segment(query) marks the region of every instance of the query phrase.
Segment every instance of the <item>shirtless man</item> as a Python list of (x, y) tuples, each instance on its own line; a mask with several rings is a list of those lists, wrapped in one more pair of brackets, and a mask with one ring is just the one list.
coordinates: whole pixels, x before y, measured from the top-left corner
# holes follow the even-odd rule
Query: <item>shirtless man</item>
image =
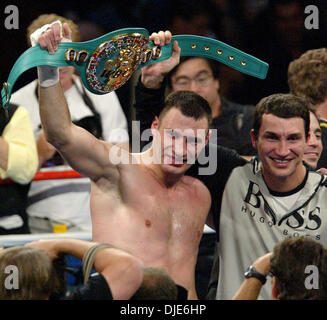
[[(197, 299), (194, 280), (194, 272), (201, 235), (211, 204), (211, 195), (202, 182), (184, 174), (191, 165), (187, 159), (194, 159), (209, 140), (209, 124), (211, 120), (211, 110), (205, 99), (192, 92), (185, 91), (172, 94), (167, 100), (165, 110), (152, 122), (153, 138), (153, 147), (140, 154), (131, 154), (118, 147), (97, 139), (86, 131), (72, 123), (60, 83), (56, 79), (56, 67), (38, 67), (40, 87), (39, 101), (41, 121), (48, 141), (55, 146), (74, 169), (91, 179), (91, 211), (93, 227), (93, 241), (106, 242), (131, 253), (142, 260), (145, 266), (162, 267), (166, 269), (174, 281), (188, 290), (188, 299)], [(42, 33), (38, 41), (42, 48), (47, 49), (51, 55), (56, 50), (60, 39), (60, 24), (56, 23)], [(64, 37), (69, 37), (70, 33), (68, 25), (63, 24)], [(114, 163), (113, 156), (118, 153), (122, 160), (118, 165)], [(170, 31), (162, 35), (168, 44), (171, 40)]]

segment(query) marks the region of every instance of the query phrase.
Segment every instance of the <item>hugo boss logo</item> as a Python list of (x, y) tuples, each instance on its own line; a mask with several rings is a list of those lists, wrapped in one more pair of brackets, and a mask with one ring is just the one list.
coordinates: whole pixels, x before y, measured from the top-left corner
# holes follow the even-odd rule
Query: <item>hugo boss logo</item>
[[(307, 230), (309, 231), (313, 231), (317, 230), (321, 227), (322, 223), (320, 211), (320, 207), (317, 207), (310, 209), (306, 207), (303, 207), (293, 211), (285, 215), (277, 222), (277, 216), (273, 209), (271, 208), (259, 189), (259, 185), (250, 180), (247, 193), (244, 199), (244, 202), (249, 205), (242, 206), (241, 211), (244, 213), (248, 213), (253, 219), (257, 214), (255, 209), (259, 210), (260, 209), (264, 211), (267, 216), (266, 219), (270, 218), (268, 224), (271, 226), (277, 225), (278, 226), (286, 225), (290, 228), (296, 230), (303, 231)], [(264, 217), (260, 216), (261, 222), (265, 222)], [(249, 208), (253, 207), (253, 211)]]

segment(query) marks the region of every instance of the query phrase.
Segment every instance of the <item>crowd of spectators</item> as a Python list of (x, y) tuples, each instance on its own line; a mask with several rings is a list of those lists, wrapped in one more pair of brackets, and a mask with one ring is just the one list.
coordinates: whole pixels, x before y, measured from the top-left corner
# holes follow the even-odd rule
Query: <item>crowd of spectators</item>
[[(129, 1), (95, 1), (79, 6), (70, 6), (60, 1), (35, 7), (17, 5), (21, 14), (19, 30), (4, 30), (4, 39), (8, 38), (7, 49), (0, 52), (1, 82), (4, 82), (19, 54), (28, 48), (30, 35), (41, 26), (59, 20), (69, 23), (73, 33), (73, 41), (86, 41), (115, 30), (127, 27), (144, 27), (150, 31), (169, 30), (174, 34), (194, 34), (221, 40), (269, 63), (268, 76), (264, 81), (248, 76), (219, 63), (199, 57), (182, 57), (179, 63), (164, 70), (154, 85), (153, 76), (157, 70), (148, 68), (136, 73), (127, 84), (109, 95), (98, 96), (86, 91), (72, 67), (62, 68), (60, 78), (74, 123), (83, 127), (100, 139), (116, 144), (123, 144), (127, 150), (132, 137), (131, 123), (133, 119), (141, 120), (141, 129), (149, 128), (154, 117), (160, 113), (161, 104), (168, 93), (183, 90), (193, 91), (208, 100), (212, 113), (212, 128), (218, 130), (217, 141), (209, 141), (237, 152), (246, 161), (257, 156), (256, 137), (251, 131), (255, 115), (255, 107), (263, 98), (276, 94), (291, 93), (309, 101), (310, 119), (309, 138), (302, 159), (311, 171), (317, 170), (324, 176), (327, 167), (326, 120), (327, 85), (323, 76), (327, 63), (325, 46), (327, 38), (327, 4), (319, 0), (315, 4), (319, 11), (319, 29), (307, 29), (304, 23), (306, 6), (311, 5), (310, 1), (300, 0), (195, 1), (191, 0), (167, 1), (137, 0), (131, 6)], [(88, 178), (55, 182), (31, 180), (37, 171), (58, 171), (71, 169), (55, 148), (46, 141), (38, 111), (38, 88), (35, 70), (30, 70), (16, 83), (9, 114), (1, 107), (0, 114), (0, 177), (5, 183), (0, 184), (0, 197), (7, 200), (0, 204), (0, 235), (53, 232), (55, 224), (65, 225), (68, 231), (92, 231), (90, 204), (90, 183)], [(94, 267), (101, 275), (91, 280), (85, 289), (70, 295), (65, 299), (184, 299), (183, 289), (174, 283), (165, 270), (145, 268), (142, 261), (120, 249), (103, 249), (110, 268), (104, 265)], [(317, 296), (303, 293), (298, 286), (288, 287), (288, 276), (280, 265), (289, 267), (288, 257), (293, 261), (304, 252), (309, 264), (319, 264), (322, 280), (326, 274), (325, 239), (321, 241), (322, 245), (302, 239), (282, 241), (276, 236), (274, 251), (252, 264), (266, 277), (269, 271), (274, 274), (272, 297), (282, 299), (326, 299), (324, 283)], [(25, 247), (6, 249), (0, 253), (1, 269), (9, 264), (26, 263), (27, 259), (42, 261), (47, 285), (37, 284), (47, 290), (43, 292), (21, 292), (11, 296), (10, 290), (0, 291), (0, 299), (47, 299), (57, 292), (59, 283), (52, 259), (62, 253), (70, 254), (82, 260), (85, 253), (95, 244), (70, 240), (66, 243), (58, 241), (34, 243)], [(218, 230), (206, 226), (201, 239), (195, 273), (197, 294), (200, 299), (216, 299), (220, 256)], [(255, 299), (259, 296), (262, 284), (255, 276), (243, 283), (233, 299)], [(31, 279), (20, 279), (22, 287), (41, 281), (30, 273)], [(119, 262), (120, 257), (123, 263), (132, 265), (132, 272), (123, 275)], [(120, 291), (124, 285), (114, 283), (118, 278), (129, 282), (130, 292)], [(299, 252), (296, 258), (288, 247), (296, 248)], [(109, 262), (117, 259), (117, 271)], [(199, 77), (206, 77), (203, 86), (199, 85)], [(311, 211), (308, 219), (318, 222)], [(297, 281), (304, 282), (300, 269)], [(100, 290), (100, 296), (93, 296), (93, 290)], [(146, 82), (150, 73), (152, 83)], [(16, 255), (22, 258), (21, 262), (16, 261)], [(64, 298), (64, 291), (60, 291), (60, 297)], [(299, 290), (297, 294), (287, 290)]]

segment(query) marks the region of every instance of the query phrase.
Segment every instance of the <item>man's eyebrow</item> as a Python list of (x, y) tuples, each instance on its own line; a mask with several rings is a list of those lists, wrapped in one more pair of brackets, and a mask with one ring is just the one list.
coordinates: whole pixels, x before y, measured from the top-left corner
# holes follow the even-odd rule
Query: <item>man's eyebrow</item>
[(191, 79), (185, 75), (179, 75), (181, 76), (177, 76), (175, 79), (176, 81), (182, 79)]
[(181, 134), (178, 130), (170, 128), (165, 128), (164, 131), (170, 134), (172, 134), (176, 136), (177, 137), (181, 135)]
[(197, 73), (195, 77), (197, 77), (201, 75), (207, 74), (210, 75), (211, 73), (211, 72), (205, 69), (204, 69), (202, 70), (201, 70)]
[(287, 136), (287, 138), (299, 138), (303, 135), (299, 132), (295, 133), (292, 133)]
[[(209, 75), (210, 73), (211, 72), (205, 69), (203, 69), (196, 73), (195, 78), (201, 75), (207, 74)], [(184, 75), (178, 75), (180, 76), (176, 76), (176, 80), (183, 79), (191, 79), (188, 76)]]
[[(281, 136), (277, 133), (272, 131), (267, 131), (262, 134), (265, 136), (274, 136), (278, 137)], [(301, 132), (293, 132), (295, 133), (291, 133), (287, 135), (288, 139), (290, 137), (297, 137), (302, 135)]]
[(278, 136), (278, 134), (272, 131), (266, 131), (262, 134), (265, 136)]

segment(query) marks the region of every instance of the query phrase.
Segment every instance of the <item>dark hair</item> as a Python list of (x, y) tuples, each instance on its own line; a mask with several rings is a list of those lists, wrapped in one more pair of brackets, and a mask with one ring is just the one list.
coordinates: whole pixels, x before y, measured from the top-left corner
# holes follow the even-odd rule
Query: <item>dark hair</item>
[(254, 121), (253, 126), (254, 134), (257, 138), (261, 125), (262, 121), (262, 116), (265, 114), (272, 114), (278, 117), (283, 118), (290, 118), (299, 117), (303, 119), (304, 123), (305, 136), (307, 139), (310, 125), (310, 115), (309, 113), (310, 103), (304, 99), (296, 96), (292, 94), (274, 94), (260, 100), (256, 107), (254, 115)]
[[(301, 237), (299, 238), (288, 238), (276, 245), (274, 249), (270, 264), (271, 271), (276, 278), (276, 283), (279, 299), (284, 300), (289, 300), (293, 299), (300, 300), (308, 299), (312, 300), (327, 299), (327, 252), (321, 244), (307, 237)], [(313, 265), (317, 267), (319, 271), (319, 285), (318, 289), (307, 289), (305, 285), (305, 281), (308, 276), (305, 272), (306, 266)]]
[(144, 269), (144, 277), (141, 286), (131, 298), (130, 300), (177, 300), (178, 292), (177, 287), (175, 283), (168, 274), (163, 268), (158, 268), (148, 267)]
[(219, 64), (218, 62), (214, 60), (201, 57), (187, 56), (185, 56), (180, 58), (180, 63), (176, 66), (169, 72), (167, 76), (169, 90), (170, 89), (172, 88), (172, 79), (173, 75), (177, 72), (178, 68), (185, 62), (192, 59), (201, 59), (205, 61), (208, 65), (212, 73), (214, 79), (218, 79), (219, 75)]
[(159, 122), (170, 109), (175, 108), (179, 110), (184, 116), (193, 118), (196, 120), (206, 117), (208, 120), (209, 127), (212, 120), (211, 109), (206, 99), (202, 98), (201, 96), (194, 92), (190, 91), (178, 91), (172, 93), (168, 95), (165, 101), (165, 106), (161, 112), (159, 116)]

